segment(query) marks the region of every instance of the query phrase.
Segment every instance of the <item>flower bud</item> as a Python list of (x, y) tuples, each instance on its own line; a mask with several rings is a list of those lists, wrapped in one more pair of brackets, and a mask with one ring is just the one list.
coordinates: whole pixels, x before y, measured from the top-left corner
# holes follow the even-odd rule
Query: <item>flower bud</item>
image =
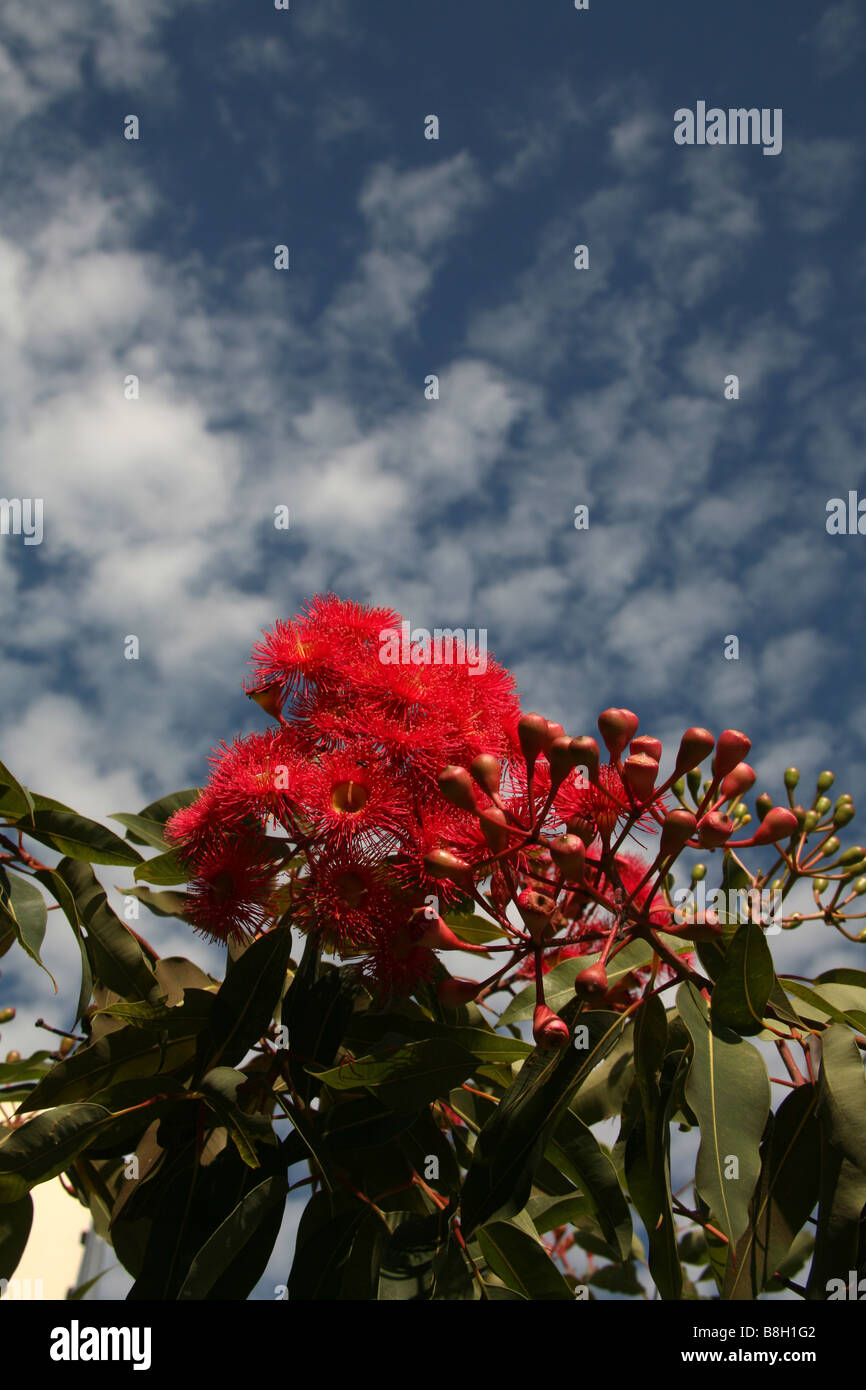
[(556, 934), (550, 920), (555, 905), (553, 900), (530, 889), (521, 892), (517, 899), (518, 909), (534, 942), (539, 945), (551, 939)]
[(723, 813), (717, 812), (710, 812), (698, 821), (698, 840), (703, 847), (711, 849), (720, 847), (726, 843), (734, 829), (734, 823), (731, 817)]
[(706, 878), (707, 870), (707, 866), (701, 862), (693, 866), (691, 872), (691, 881), (694, 883), (701, 881)]
[(482, 987), (483, 981), (470, 980), (459, 978), (450, 978), (440, 982), (437, 989), (437, 998), (443, 1007), (456, 1009), (473, 1001)]
[(628, 757), (623, 764), (622, 773), (623, 780), (638, 802), (643, 803), (652, 798), (659, 769), (659, 763), (647, 754), (637, 753)]
[(479, 809), (475, 790), (469, 773), (463, 766), (449, 765), (440, 772), (437, 779), (440, 790), (447, 800), (460, 809), (474, 813)]
[(694, 835), (696, 831), (697, 823), (696, 818), (693, 813), (684, 808), (678, 808), (670, 812), (665, 818), (661, 833), (660, 848), (661, 859), (666, 859), (677, 854)]
[(832, 819), (833, 826), (836, 828), (842, 828), (848, 824), (854, 817), (856, 813), (852, 802), (844, 802), (835, 808)]
[(738, 842), (741, 847), (762, 845), (790, 838), (798, 829), (797, 817), (794, 813), (786, 808), (777, 806), (772, 808), (749, 840)]
[(547, 720), (547, 728), (548, 738), (546, 746), (549, 750), (550, 745), (558, 738), (566, 736), (563, 726), (559, 722)]
[[(422, 934), (415, 944), (435, 950), (458, 950), (467, 949), (467, 944), (457, 937), (440, 916), (436, 916), (433, 920), (429, 920)], [(421, 914), (427, 909), (420, 909)]]
[(756, 773), (748, 763), (741, 762), (722, 780), (719, 791), (726, 800), (741, 795), (752, 787), (756, 779)]
[(491, 807), (479, 812), (479, 821), (481, 830), (486, 842), (494, 853), (500, 853), (508, 847), (510, 840), (507, 817), (504, 811), (496, 807)]
[(662, 744), (660, 740), (645, 735), (639, 736), (632, 740), (630, 744), (630, 754), (644, 753), (658, 763), (660, 761), (662, 752)]
[(572, 745), (575, 751), (576, 764), (585, 767), (590, 781), (597, 782), (599, 771), (599, 750), (597, 742), (594, 738), (587, 736), (573, 738)]
[(602, 712), (598, 719), (598, 727), (612, 760), (616, 760), (620, 755), (638, 728), (639, 718), (629, 710), (611, 707)]
[(264, 710), (268, 715), (277, 720), (280, 718), (284, 701), (281, 689), (283, 682), (278, 679), (257, 689), (246, 692), (247, 696)]
[(543, 1050), (551, 1050), (560, 1049), (567, 1046), (570, 1040), (570, 1032), (567, 1024), (544, 1003), (535, 1007), (533, 1019), (533, 1035), (537, 1046)]
[(64, 1037), (60, 1044), (59, 1050), (62, 1057), (66, 1056), (72, 1051), (75, 1046), (75, 1040), (71, 1037)]
[(788, 790), (794, 790), (798, 784), (800, 779), (800, 770), (793, 766), (786, 768), (784, 775), (784, 784)]
[(671, 790), (676, 797), (681, 800), (683, 799), (685, 792), (685, 782), (683, 778), (679, 776), (671, 785)]
[(837, 808), (844, 803), (851, 803), (853, 799), (850, 793), (846, 793), (840, 795), (837, 799), (835, 804)]
[(590, 821), (580, 816), (570, 818), (566, 827), (568, 834), (579, 837), (587, 848), (592, 845), (597, 836), (596, 826)]
[(727, 776), (748, 753), (751, 747), (751, 740), (739, 730), (727, 729), (720, 734), (716, 749), (714, 768), (714, 777), (719, 780)]
[(765, 818), (767, 813), (771, 810), (774, 804), (769, 794), (763, 792), (756, 800), (756, 809), (761, 820)]
[(437, 880), (452, 881), (471, 890), (473, 886), (473, 879), (471, 867), (462, 859), (447, 850), (440, 849), (431, 852), (424, 856), (424, 865), (430, 877)]
[(586, 998), (596, 998), (605, 994), (608, 989), (608, 978), (604, 966), (599, 962), (582, 970), (577, 976), (574, 983), (574, 989), (577, 994)]
[(6, 1023), (12, 1021), (16, 1015), (15, 1007), (9, 1006), (0, 1010), (0, 1023)]
[(476, 782), (491, 798), (498, 794), (501, 781), (501, 766), (498, 759), (493, 754), (480, 754), (472, 762), (469, 771)]
[[(802, 822), (802, 829), (809, 833), (816, 828), (820, 820), (820, 814), (812, 810), (806, 812)], [(800, 825), (800, 821), (798, 816), (798, 828)]]
[(821, 796), (816, 799), (814, 806), (814, 810), (818, 812), (822, 817), (830, 808), (832, 803), (828, 797), (824, 796)]
[(566, 735), (556, 737), (547, 750), (547, 754), (551, 775), (551, 784), (554, 789), (558, 787), (574, 769), (578, 765), (579, 753), (574, 747), (574, 740)]
[(866, 877), (859, 877), (851, 886), (852, 891), (855, 896), (860, 896), (866, 893)]
[(840, 840), (835, 836), (831, 836), (823, 845), (820, 851), (820, 857), (831, 857), (836, 854), (840, 847)]
[(693, 771), (711, 753), (715, 745), (715, 740), (709, 731), (701, 727), (691, 727), (685, 731), (681, 740), (675, 766), (675, 773), (679, 775)]
[(534, 711), (521, 715), (517, 725), (518, 736), (522, 752), (528, 769), (533, 768), (539, 754), (544, 751), (550, 741), (548, 730), (548, 721), (542, 716)]
[(580, 837), (574, 834), (567, 834), (556, 838), (550, 843), (550, 850), (551, 856), (555, 864), (562, 872), (566, 880), (570, 882), (583, 882), (585, 870), (585, 843)]
[(817, 877), (813, 879), (813, 887), (816, 893), (819, 895), (825, 892), (829, 885), (829, 880), (825, 877)]
[(862, 846), (856, 845), (850, 847), (843, 852), (839, 859), (840, 866), (847, 866), (858, 862), (866, 856), (866, 849)]
[(825, 792), (832, 786), (835, 780), (835, 774), (829, 770), (825, 770), (820, 773), (817, 780), (817, 788), (819, 792)]
[(15, 1050), (11, 1050), (6, 1055), (5, 1060), (7, 1064), (18, 1063), (21, 1059), (21, 1055), (19, 1051)]
[(866, 869), (866, 857), (853, 863), (845, 869), (842, 877), (844, 882), (848, 883), (853, 879), (859, 877)]

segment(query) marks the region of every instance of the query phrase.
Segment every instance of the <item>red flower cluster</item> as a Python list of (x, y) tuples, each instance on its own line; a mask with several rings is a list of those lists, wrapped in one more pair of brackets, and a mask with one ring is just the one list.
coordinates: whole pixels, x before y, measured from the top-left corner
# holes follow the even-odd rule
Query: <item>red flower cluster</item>
[[(569, 1029), (544, 1003), (544, 975), (552, 962), (596, 950), (600, 959), (581, 973), (576, 986), (587, 1001), (625, 1008), (633, 977), (609, 990), (606, 963), (632, 939), (646, 939), (663, 970), (684, 968), (658, 936), (659, 930), (693, 939), (714, 929), (702, 923), (699, 932), (675, 923), (666, 882), (671, 866), (684, 847), (723, 847), (735, 830), (738, 798), (754, 782), (745, 735), (729, 729), (716, 741), (704, 728), (685, 731), (671, 777), (658, 787), (660, 742), (637, 734), (638, 718), (626, 709), (606, 709), (597, 721), (610, 758), (602, 766), (596, 739), (567, 737), (561, 726), (535, 713), (520, 714), (512, 677), (493, 661), (473, 665), (460, 650), (446, 663), (383, 660), (384, 645), (402, 620), (391, 610), (365, 608), (330, 595), (317, 598), (292, 622), (278, 623), (254, 649), (255, 677), (248, 695), (278, 722), (276, 728), (217, 749), (208, 785), (195, 804), (171, 818), (168, 833), (192, 868), (189, 915), (197, 928), (222, 941), (255, 933), (283, 915), (338, 955), (362, 956), (364, 973), (379, 990), (408, 991), (432, 974), (437, 949), (504, 951), (506, 963), (485, 981), (445, 979), (438, 987), (441, 1004), (456, 1007), (524, 974), (536, 979), (535, 1037), (541, 1047), (566, 1045)], [(499, 927), (504, 942), (483, 948), (466, 946), (444, 922), (441, 910), (474, 900)], [(774, 806), (745, 845), (777, 842), (797, 829), (793, 813)], [(712, 777), (692, 812), (682, 798), (683, 776), (700, 779), (697, 767), (716, 748)], [(658, 836), (657, 853), (645, 863), (623, 847), (632, 829)], [(669, 793), (682, 803), (670, 810)]]

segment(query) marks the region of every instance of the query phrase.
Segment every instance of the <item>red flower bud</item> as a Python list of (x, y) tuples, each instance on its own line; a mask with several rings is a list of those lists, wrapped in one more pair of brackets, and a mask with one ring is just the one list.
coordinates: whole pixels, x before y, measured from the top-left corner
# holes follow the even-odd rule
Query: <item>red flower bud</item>
[(447, 850), (435, 850), (424, 856), (424, 864), (429, 876), (437, 880), (450, 880), (471, 891), (473, 880), (471, 868), (466, 862)]
[(482, 987), (483, 982), (458, 978), (450, 978), (438, 984), (437, 997), (443, 1007), (456, 1009), (473, 1001)]
[(416, 944), (425, 947), (436, 950), (483, 950), (483, 948), (465, 942), (458, 937), (444, 921), (438, 915), (434, 920), (430, 921)]
[(437, 779), (439, 787), (445, 797), (454, 805), (463, 810), (475, 813), (478, 809), (478, 804), (475, 789), (468, 771), (463, 766), (449, 765), (440, 772)]
[(551, 923), (550, 918), (554, 908), (553, 900), (528, 888), (517, 897), (517, 905), (526, 927), (536, 944), (542, 944), (555, 936), (555, 929)]
[(786, 808), (777, 806), (770, 809), (750, 839), (735, 842), (738, 847), (758, 846), (789, 839), (799, 829), (797, 816)]
[(555, 864), (562, 872), (566, 880), (572, 882), (583, 882), (585, 870), (585, 842), (575, 834), (567, 834), (556, 838), (550, 843), (550, 850), (551, 856)]
[(714, 736), (704, 728), (696, 726), (686, 730), (682, 737), (675, 765), (675, 776), (679, 777), (697, 767), (712, 751), (715, 745)]
[(611, 707), (601, 713), (598, 719), (598, 727), (612, 760), (617, 759), (637, 730), (639, 723), (638, 717), (629, 710)]
[(490, 807), (479, 813), (479, 820), (482, 833), (488, 845), (494, 853), (499, 853), (507, 848), (510, 841), (507, 816), (504, 811), (496, 807)]
[(501, 766), (497, 758), (491, 754), (480, 754), (475, 758), (470, 767), (470, 773), (480, 787), (491, 797), (497, 796), (501, 781)]
[(574, 749), (574, 740), (566, 735), (561, 735), (554, 739), (547, 751), (547, 755), (551, 773), (551, 784), (556, 789), (574, 769), (578, 765), (579, 751)]
[(564, 1048), (570, 1043), (570, 1032), (567, 1024), (546, 1005), (542, 1004), (535, 1008), (533, 1019), (533, 1035), (537, 1046), (543, 1050), (552, 1050)]
[(277, 680), (259, 688), (246, 692), (249, 698), (259, 705), (264, 711), (274, 719), (279, 720), (284, 702), (281, 690), (282, 682)]
[(702, 817), (698, 825), (698, 839), (701, 846), (711, 849), (722, 847), (733, 832), (734, 826), (732, 818), (720, 812), (712, 812)]
[(729, 774), (741, 761), (748, 753), (751, 747), (751, 740), (740, 731), (729, 729), (721, 733), (718, 740), (714, 765), (714, 778), (720, 780)]
[(575, 992), (587, 998), (594, 998), (605, 994), (608, 989), (608, 979), (605, 968), (599, 962), (582, 970), (577, 976), (574, 983)]
[(576, 765), (585, 767), (590, 781), (594, 783), (598, 781), (599, 771), (599, 748), (596, 740), (588, 736), (582, 736), (572, 739), (572, 745), (575, 751)]
[(662, 744), (660, 740), (647, 736), (639, 736), (631, 741), (630, 750), (632, 754), (644, 753), (659, 763), (662, 751)]
[(528, 769), (532, 769), (539, 754), (544, 751), (550, 741), (548, 726), (548, 721), (542, 716), (534, 711), (521, 715), (517, 725), (518, 736), (522, 752)]
[(720, 791), (725, 800), (741, 795), (752, 787), (756, 780), (756, 774), (749, 764), (742, 762), (735, 766), (733, 770), (725, 776), (720, 785)]
[(597, 828), (591, 821), (579, 816), (575, 816), (568, 821), (566, 827), (568, 834), (579, 837), (587, 848), (591, 846), (598, 835)]
[(564, 736), (564, 730), (562, 725), (555, 721), (547, 720), (548, 738), (548, 748), (553, 741)]
[(661, 857), (666, 858), (679, 852), (696, 831), (697, 825), (696, 816), (685, 808), (679, 808), (671, 811), (665, 818), (661, 834), (660, 847)]
[(659, 769), (659, 763), (647, 754), (638, 753), (632, 755), (625, 760), (622, 770), (623, 780), (631, 791), (638, 802), (645, 802), (651, 799)]

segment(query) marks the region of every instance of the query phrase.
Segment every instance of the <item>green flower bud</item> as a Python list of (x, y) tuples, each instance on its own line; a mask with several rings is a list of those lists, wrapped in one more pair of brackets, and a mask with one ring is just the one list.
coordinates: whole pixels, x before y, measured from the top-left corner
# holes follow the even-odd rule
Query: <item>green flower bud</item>
[(798, 768), (791, 766), (785, 770), (784, 777), (784, 782), (787, 789), (791, 790), (795, 789), (799, 782), (800, 778), (800, 772)]
[(820, 796), (815, 803), (814, 809), (822, 815), (826, 814), (826, 812), (830, 810), (832, 802), (825, 796)]
[(859, 845), (848, 847), (839, 858), (839, 866), (847, 866), (858, 862), (866, 856), (866, 848)]
[(697, 799), (697, 795), (700, 788), (702, 779), (700, 769), (696, 768), (687, 773), (687, 781), (689, 789), (693, 798)]
[(837, 853), (840, 847), (840, 842), (837, 836), (831, 836), (822, 847), (821, 852), (821, 857), (831, 857)]
[(847, 883), (861, 875), (866, 869), (866, 857), (850, 865), (847, 869), (843, 876), (843, 882)]
[(837, 807), (845, 803), (850, 803), (853, 799), (851, 795), (847, 793), (840, 795), (837, 799), (835, 804)]
[(866, 876), (857, 879), (852, 886), (852, 890), (855, 896), (863, 895), (866, 891)]
[(816, 827), (820, 819), (820, 815), (814, 811), (810, 811), (805, 814), (802, 828), (808, 833)]
[(781, 891), (783, 887), (783, 879), (777, 878), (772, 882), (771, 886), (772, 892)]
[(11, 1021), (15, 1018), (16, 1014), (15, 1008), (10, 1006), (0, 1009), (0, 1023), (6, 1023)]
[(737, 820), (744, 818), (751, 819), (749, 815), (747, 805), (743, 802), (739, 802), (732, 808), (731, 815)]
[(835, 774), (829, 770), (825, 770), (820, 773), (817, 782), (817, 788), (819, 792), (824, 792), (832, 786), (835, 780)]
[(699, 863), (694, 865), (691, 871), (691, 879), (693, 883), (703, 880), (706, 876), (707, 870), (707, 865), (703, 863)]
[(679, 799), (683, 798), (685, 791), (685, 780), (681, 777), (673, 781), (671, 789), (675, 796)]
[(773, 799), (766, 793), (759, 795), (756, 801), (756, 809), (761, 820), (763, 820), (773, 805)]
[(837, 828), (841, 828), (849, 824), (856, 814), (854, 806), (852, 802), (844, 802), (840, 805), (837, 805), (832, 818), (833, 825)]
[(816, 877), (813, 881), (813, 886), (816, 893), (820, 895), (825, 892), (829, 885), (829, 880), (824, 877)]

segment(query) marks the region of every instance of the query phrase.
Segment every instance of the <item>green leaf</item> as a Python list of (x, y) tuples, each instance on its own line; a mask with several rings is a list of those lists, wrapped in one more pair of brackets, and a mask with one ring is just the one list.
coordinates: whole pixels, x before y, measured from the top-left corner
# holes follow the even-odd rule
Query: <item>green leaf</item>
[[(278, 1236), (288, 1188), (284, 1175), (276, 1175), (266, 1179), (246, 1194), (206, 1241), (192, 1262), (178, 1294), (178, 1300), (207, 1299), (217, 1282), (229, 1275), (238, 1261), (238, 1256), (253, 1243), (259, 1244), (257, 1257), (263, 1271)], [(246, 1298), (254, 1284), (244, 1291), (235, 1291), (234, 1298)]]
[(146, 887), (136, 886), (125, 886), (119, 890), (126, 896), (130, 896), (139, 900), (153, 913), (158, 916), (171, 917), (186, 919), (188, 895), (177, 891), (153, 891)]
[(17, 1201), (34, 1186), (59, 1174), (104, 1131), (114, 1118), (104, 1107), (93, 1104), (74, 1104), (43, 1112), (8, 1135), (0, 1144), (0, 1204)]
[(557, 1120), (583, 1081), (615, 1045), (624, 1026), (623, 1016), (596, 1009), (581, 1015), (579, 1001), (573, 998), (561, 1014), (569, 1026), (577, 1019), (587, 1030), (587, 1049), (569, 1047), (553, 1053), (535, 1050), (525, 1062), (513, 1084), (481, 1130), (464, 1184), (461, 1206), (464, 1237), (496, 1217), (510, 1218), (522, 1209), (530, 1195), (532, 1183)]
[(723, 1295), (728, 1299), (754, 1299), (759, 1291), (769, 1287), (819, 1198), (820, 1168), (820, 1137), (816, 1088), (810, 1085), (795, 1088), (784, 1100), (772, 1120), (770, 1132), (762, 1147), (762, 1166), (753, 1206), (752, 1222), (736, 1247), (736, 1262), (728, 1258)]
[(9, 819), (31, 821), (34, 809), (34, 801), (30, 793), (14, 776), (4, 764), (0, 761), (0, 788), (5, 789), (3, 815)]
[(185, 883), (189, 880), (191, 871), (181, 860), (176, 849), (170, 849), (137, 864), (134, 873), (135, 882), (144, 882), (162, 885)]
[(256, 1142), (273, 1143), (277, 1142), (268, 1115), (246, 1113), (238, 1101), (238, 1091), (251, 1080), (244, 1073), (228, 1067), (218, 1067), (209, 1072), (202, 1080), (200, 1088), (210, 1108), (228, 1132), (234, 1143), (243, 1162), (251, 1168), (260, 1168), (260, 1162), (256, 1149)]
[(106, 1274), (119, 1267), (115, 1264), (102, 1271), (67, 1293), (66, 1298), (69, 1301), (76, 1301), (83, 1300), (86, 1295), (99, 1281)]
[(347, 1045), (354, 1045), (356, 1040), (366, 1042), (398, 1042), (436, 1038), (456, 1044), (472, 1054), (479, 1062), (487, 1064), (509, 1064), (524, 1060), (533, 1050), (532, 1044), (496, 1033), (491, 1028), (466, 1025), (451, 1025), (434, 1021), (421, 1014), (394, 1014), (360, 1014), (350, 1020), (346, 1038)]
[(822, 984), (821, 991), (785, 977), (785, 988), (810, 1007), (800, 1011), (812, 1022), (824, 1023), (832, 1019), (836, 1023), (859, 1031), (863, 1028), (862, 1017), (858, 1012), (866, 1007), (866, 990), (846, 984), (834, 983)]
[(81, 1019), (90, 1000), (93, 987), (93, 978), (92, 969), (82, 929), (82, 924), (72, 891), (56, 869), (46, 868), (36, 871), (35, 875), (60, 906), (72, 929), (81, 958), (81, 976), (78, 1001), (73, 1026)]
[(849, 1272), (859, 1270), (862, 1224), (862, 1214), (866, 1205), (866, 1175), (846, 1157), (839, 1148), (828, 1140), (822, 1121), (821, 1174), (819, 1206), (814, 1255), (807, 1286), (807, 1298), (825, 1301), (830, 1293), (829, 1280), (841, 1279), (847, 1291)]
[(87, 947), (94, 974), (105, 986), (124, 998), (146, 999), (158, 984), (151, 961), (136, 938), (110, 908), (105, 892), (89, 866), (69, 859), (62, 859), (55, 870), (66, 884), (75, 900), (77, 910), (87, 932)]
[(588, 1126), (621, 1113), (625, 1097), (634, 1077), (634, 1068), (631, 1029), (627, 1029), (607, 1057), (592, 1073), (581, 1086), (569, 1108)]
[[(164, 826), (172, 815), (176, 812), (193, 804), (201, 794), (201, 788), (189, 788), (164, 796), (142, 808), (138, 815), (143, 820), (157, 823)], [(135, 840), (137, 835), (132, 831), (129, 835), (130, 839)]]
[(567, 1225), (573, 1225), (592, 1216), (595, 1206), (591, 1198), (582, 1192), (575, 1192), (571, 1195), (555, 1197), (544, 1195), (533, 1196), (527, 1205), (526, 1210), (537, 1231), (541, 1235), (552, 1229)]
[(105, 1034), (87, 1047), (77, 1049), (53, 1067), (20, 1107), (22, 1111), (37, 1110), (88, 1099), (115, 1082), (168, 1073), (194, 1056), (197, 1035), (205, 1020), (194, 1012), (195, 1005), (191, 1002), (189, 1014), (184, 1005), (173, 1011), (179, 1017), (171, 1037), (160, 1039), (139, 1028), (127, 1027)]
[(759, 1148), (770, 1107), (770, 1083), (761, 1055), (738, 1035), (718, 1025), (694, 984), (686, 981), (677, 992), (677, 1008), (694, 1044), (685, 1097), (698, 1119), (702, 1136), (694, 1184), (716, 1217), (716, 1223), (734, 1245), (749, 1224), (749, 1205), (760, 1170)]
[[(560, 1012), (565, 1005), (574, 998), (574, 983), (577, 976), (599, 960), (600, 952), (568, 958), (551, 969), (544, 977), (546, 1002), (554, 1012)], [(608, 981), (611, 988), (625, 980), (627, 976), (650, 964), (654, 953), (650, 944), (641, 940), (631, 942), (616, 953), (607, 966)], [(512, 1024), (532, 1018), (535, 1006), (535, 982), (526, 986), (510, 1003), (499, 1020), (500, 1025)], [(694, 948), (691, 942), (685, 942), (662, 934), (662, 939), (675, 954), (682, 956), (691, 953)]]
[(168, 847), (164, 834), (164, 827), (158, 822), (139, 815), (134, 815), (126, 813), (110, 813), (109, 818), (118, 821), (126, 828), (128, 833), (126, 838), (138, 844), (144, 844), (164, 852)]
[(209, 1021), (212, 1015), (215, 993), (189, 986), (184, 992), (182, 1002), (169, 1007), (164, 998), (154, 1001), (121, 1001), (96, 1010), (96, 1014), (120, 1019), (134, 1028), (157, 1033), (171, 1039), (177, 1038), (194, 1039)]
[(326, 1193), (316, 1193), (306, 1205), (299, 1225), (294, 1259), (288, 1282), (288, 1300), (332, 1301), (339, 1296), (344, 1269), (350, 1257), (356, 1237), (370, 1209), (359, 1202), (350, 1200), (347, 1194), (336, 1195), (333, 1199)]
[(638, 1279), (634, 1262), (630, 1260), (624, 1263), (607, 1265), (596, 1269), (586, 1278), (586, 1282), (593, 1287), (600, 1288), (626, 1297), (643, 1296), (644, 1290)]
[(241, 1061), (249, 1050), (268, 1030), (283, 991), (292, 945), (292, 936), (289, 927), (277, 927), (253, 942), (233, 965), (215, 996), (210, 1027), (200, 1036), (199, 1061), (203, 1073), (210, 1071), (220, 1062), (230, 1066)]
[(742, 1035), (753, 1035), (762, 1031), (764, 1014), (775, 980), (773, 961), (762, 928), (751, 922), (747, 922), (738, 927), (729, 945), (712, 993), (713, 1016), (717, 1023)]
[(545, 1155), (590, 1198), (593, 1210), (606, 1240), (621, 1260), (630, 1254), (633, 1233), (630, 1211), (619, 1184), (614, 1166), (589, 1128), (567, 1109), (558, 1124)]
[(493, 1221), (479, 1230), (477, 1238), (488, 1266), (508, 1287), (525, 1298), (535, 1300), (574, 1301), (571, 1288), (535, 1235), (510, 1221)]
[(38, 1079), (51, 1069), (53, 1062), (49, 1051), (38, 1051), (27, 1058), (14, 1062), (0, 1063), (0, 1085), (5, 1085), (24, 1080)]
[(858, 1046), (847, 1028), (834, 1025), (824, 1031), (821, 1037), (821, 1065), (818, 1084), (818, 1102), (820, 1114), (826, 1123), (830, 1139), (853, 1165), (866, 1175), (866, 1077)]
[(490, 941), (497, 940), (505, 937), (505, 931), (493, 921), (477, 913), (454, 910), (444, 914), (443, 919), (462, 940), (473, 945), (482, 945)]
[(138, 864), (141, 856), (130, 844), (99, 823), (71, 811), (43, 807), (35, 810), (32, 819), (32, 828), (26, 828), (26, 834), (72, 859), (92, 863), (129, 866)]
[(320, 948), (312, 936), (307, 938), (300, 964), (283, 1001), (281, 1021), (288, 1030), (289, 1067), (291, 1079), (296, 1091), (306, 1103), (319, 1094), (321, 1084), (308, 1068), (317, 1066), (325, 1068), (332, 1066), (345, 1034), (359, 991), (358, 983), (344, 970), (322, 963)]
[(19, 1263), (27, 1244), (31, 1229), (33, 1217), (33, 1206), (32, 1197), (28, 1193), (16, 1200), (0, 1205), (0, 1281), (10, 1279)]
[(4, 868), (0, 867), (0, 918), (10, 926), (27, 955), (36, 962), (49, 977), (57, 993), (57, 982), (41, 961), (40, 950), (44, 938), (47, 920), (47, 910), (44, 897), (31, 881), (15, 873), (7, 874)]
[(423, 1039), (405, 1044), (381, 1054), (346, 1062), (334, 1069), (317, 1073), (319, 1081), (334, 1091), (366, 1089), (390, 1109), (398, 1111), (414, 1110), (440, 1096), (445, 1096), (451, 1088), (465, 1080), (476, 1069), (476, 1058), (464, 1048), (443, 1039)]

